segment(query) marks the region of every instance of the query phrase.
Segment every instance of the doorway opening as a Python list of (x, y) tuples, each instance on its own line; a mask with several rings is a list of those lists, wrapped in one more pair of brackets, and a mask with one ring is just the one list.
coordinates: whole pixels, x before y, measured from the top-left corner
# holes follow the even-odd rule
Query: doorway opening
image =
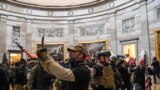
[(19, 61), (20, 61), (20, 60), (23, 56), (23, 55), (22, 51), (16, 50), (8, 50), (9, 52), (9, 59), (11, 63), (15, 63)]
[[(131, 44), (124, 44), (123, 47), (123, 55), (129, 55), (129, 57), (134, 57), (132, 58), (136, 59), (137, 51), (137, 46), (136, 48), (137, 44), (135, 43)], [(129, 60), (128, 58), (128, 60), (127, 63)]]

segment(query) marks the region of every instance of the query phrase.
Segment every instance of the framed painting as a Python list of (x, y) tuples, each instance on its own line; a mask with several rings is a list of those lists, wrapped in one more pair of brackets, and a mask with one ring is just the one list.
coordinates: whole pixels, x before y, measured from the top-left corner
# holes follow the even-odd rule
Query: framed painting
[[(66, 48), (64, 43), (45, 43), (45, 48), (46, 46), (49, 53), (49, 55), (53, 57), (53, 59), (57, 61), (64, 60), (66, 59), (66, 54), (65, 56), (66, 50)], [(37, 48), (38, 50), (41, 46), (41, 44), (37, 44)]]
[(77, 43), (83, 46), (84, 46), (87, 51), (88, 55), (92, 58), (97, 58), (97, 54), (101, 51), (103, 50), (107, 50), (108, 46), (107, 48), (107, 41), (105, 40), (101, 41), (90, 41), (86, 42), (88, 41), (82, 42)]

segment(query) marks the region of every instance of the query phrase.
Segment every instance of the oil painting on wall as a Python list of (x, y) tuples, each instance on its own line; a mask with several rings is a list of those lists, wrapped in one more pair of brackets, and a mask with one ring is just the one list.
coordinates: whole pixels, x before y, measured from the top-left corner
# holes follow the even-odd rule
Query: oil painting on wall
[(97, 58), (97, 55), (100, 51), (105, 50), (107, 49), (106, 45), (106, 41), (99, 41), (101, 42), (98, 41), (96, 42), (80, 42), (79, 44), (83, 46), (84, 46), (87, 51), (87, 54), (92, 58)]
[[(47, 49), (50, 55), (57, 61), (64, 60), (65, 59), (64, 50), (64, 44), (45, 44), (45, 47), (47, 47)], [(37, 44), (37, 49), (41, 47), (41, 45), (39, 44)]]

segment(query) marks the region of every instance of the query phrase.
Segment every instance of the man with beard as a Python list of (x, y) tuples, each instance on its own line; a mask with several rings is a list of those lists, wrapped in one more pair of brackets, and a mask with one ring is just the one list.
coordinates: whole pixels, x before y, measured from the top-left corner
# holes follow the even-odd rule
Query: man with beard
[(49, 56), (46, 48), (39, 49), (37, 52), (37, 54), (40, 59), (40, 63), (44, 69), (46, 71), (51, 74), (56, 76), (57, 79), (58, 77), (58, 79), (66, 81), (66, 86), (68, 86), (64, 89), (67, 90), (88, 90), (89, 83), (90, 79), (90, 71), (84, 64), (86, 52), (84, 48), (85, 47), (79, 46), (81, 45), (77, 45), (72, 48), (68, 48), (69, 52), (70, 50), (71, 55), (70, 55), (74, 63), (74, 65), (69, 69), (63, 67), (57, 63), (56, 62), (56, 61), (52, 59), (53, 58)]

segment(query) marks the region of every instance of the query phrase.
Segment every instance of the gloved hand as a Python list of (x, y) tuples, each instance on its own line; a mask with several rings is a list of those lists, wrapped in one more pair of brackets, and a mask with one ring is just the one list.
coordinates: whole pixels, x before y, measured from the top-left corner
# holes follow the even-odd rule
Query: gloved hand
[(43, 48), (38, 49), (36, 53), (39, 58), (41, 58), (49, 54), (48, 53), (48, 52), (46, 47), (41, 47)]

